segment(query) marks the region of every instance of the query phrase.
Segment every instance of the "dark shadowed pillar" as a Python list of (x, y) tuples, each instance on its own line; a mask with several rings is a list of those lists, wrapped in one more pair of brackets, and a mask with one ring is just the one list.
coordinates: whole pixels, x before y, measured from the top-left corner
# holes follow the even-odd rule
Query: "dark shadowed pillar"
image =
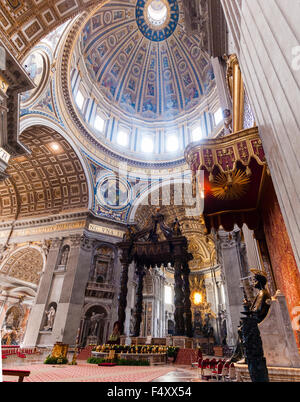
[(184, 302), (183, 284), (182, 275), (181, 277), (182, 269), (181, 260), (177, 259), (175, 262), (174, 266), (175, 272), (174, 271), (175, 287), (175, 301), (174, 299), (175, 307), (174, 317), (175, 319), (175, 335), (178, 336), (184, 335), (185, 330), (184, 325), (184, 305), (183, 300)]
[(120, 324), (120, 334), (124, 336), (124, 327), (126, 316), (127, 297), (128, 289), (128, 271), (130, 262), (126, 259), (122, 258), (121, 260), (122, 266), (121, 280), (120, 287), (120, 292), (118, 300), (119, 300), (118, 311), (118, 320)]
[(134, 336), (137, 337), (140, 335), (140, 327), (142, 319), (143, 305), (143, 283), (145, 274), (144, 267), (139, 266), (136, 273), (138, 277), (138, 283), (136, 296), (137, 296), (136, 306), (135, 317)]
[(191, 306), (190, 295), (190, 289), (189, 278), (190, 270), (188, 264), (189, 263), (184, 263), (183, 266), (183, 275), (184, 297), (184, 303), (185, 325), (185, 335), (189, 337), (193, 337), (192, 318)]

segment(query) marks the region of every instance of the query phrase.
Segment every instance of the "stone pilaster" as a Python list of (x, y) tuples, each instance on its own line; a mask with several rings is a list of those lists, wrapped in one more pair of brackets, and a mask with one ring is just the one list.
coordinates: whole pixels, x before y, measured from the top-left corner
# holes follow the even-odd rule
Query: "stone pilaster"
[(217, 58), (212, 58), (211, 61), (214, 72), (220, 103), (220, 105), (222, 109), (223, 110), (227, 109), (232, 110), (232, 102), (229, 93), (225, 77), (226, 73), (224, 63), (220, 58), (216, 57)]
[(76, 335), (80, 324), (82, 309), (84, 304), (85, 290), (89, 275), (89, 271), (92, 255), (92, 245), (93, 239), (90, 239), (83, 235), (75, 235), (70, 237), (70, 251), (65, 274), (62, 286), (61, 294), (58, 305), (53, 330), (53, 334), (56, 341), (60, 341), (71, 345), (75, 344)]
[(53, 275), (57, 262), (60, 250), (63, 240), (62, 238), (56, 238), (51, 240), (51, 245), (49, 251), (47, 255), (46, 265), (42, 274), (34, 306), (32, 308), (29, 318), (25, 335), (23, 342), (24, 346), (36, 346), (39, 338), (39, 333), (43, 328), (43, 324), (45, 320), (45, 312), (52, 283)]

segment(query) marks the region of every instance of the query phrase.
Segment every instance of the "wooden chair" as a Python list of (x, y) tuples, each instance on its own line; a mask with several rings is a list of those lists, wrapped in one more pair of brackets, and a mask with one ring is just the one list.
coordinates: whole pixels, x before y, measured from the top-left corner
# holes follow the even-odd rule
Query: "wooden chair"
[(6, 369), (2, 369), (2, 373), (3, 375), (12, 376), (17, 376), (19, 377), (18, 382), (23, 382), (24, 377), (26, 377), (30, 375), (30, 371), (22, 370), (16, 370)]

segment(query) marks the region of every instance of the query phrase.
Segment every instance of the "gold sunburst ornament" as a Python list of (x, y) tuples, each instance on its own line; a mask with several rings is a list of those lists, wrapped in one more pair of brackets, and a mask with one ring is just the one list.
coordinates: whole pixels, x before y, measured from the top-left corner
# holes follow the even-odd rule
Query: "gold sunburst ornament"
[(246, 194), (250, 181), (250, 179), (246, 172), (239, 169), (233, 172), (223, 173), (219, 173), (213, 180), (211, 187), (211, 191), (214, 197), (224, 200), (235, 200), (239, 199)]

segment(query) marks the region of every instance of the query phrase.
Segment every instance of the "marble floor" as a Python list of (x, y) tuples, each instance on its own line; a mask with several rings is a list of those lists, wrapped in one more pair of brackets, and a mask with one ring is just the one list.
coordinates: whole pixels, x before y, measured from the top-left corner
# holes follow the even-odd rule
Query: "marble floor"
[(183, 367), (178, 367), (174, 366), (174, 370), (171, 371), (159, 377), (152, 381), (155, 382), (173, 382), (171, 383), (178, 382), (208, 382), (201, 379), (197, 368)]

